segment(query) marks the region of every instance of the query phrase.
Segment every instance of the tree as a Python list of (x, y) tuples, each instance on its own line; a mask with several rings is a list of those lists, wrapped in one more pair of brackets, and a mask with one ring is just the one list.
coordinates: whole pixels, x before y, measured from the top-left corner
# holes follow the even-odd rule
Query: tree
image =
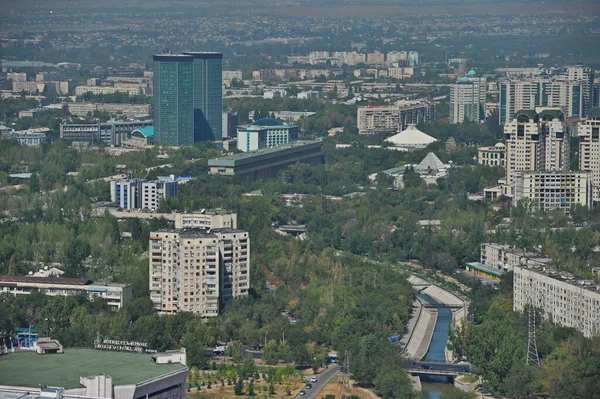
[(236, 396), (240, 396), (243, 395), (243, 382), (241, 377), (238, 377), (234, 386), (234, 393)]
[(269, 365), (276, 365), (279, 359), (278, 348), (278, 344), (276, 340), (269, 340), (263, 349), (262, 359)]
[(226, 350), (226, 355), (232, 358), (233, 362), (237, 364), (241, 363), (244, 359), (244, 356), (242, 344), (240, 341), (235, 341), (228, 345), (227, 349)]
[(37, 174), (38, 173), (33, 172), (31, 175), (30, 180), (30, 192), (33, 193), (38, 193), (40, 189), (39, 178)]
[(247, 396), (255, 396), (254, 386), (254, 382), (253, 379), (250, 379), (248, 386), (247, 392)]

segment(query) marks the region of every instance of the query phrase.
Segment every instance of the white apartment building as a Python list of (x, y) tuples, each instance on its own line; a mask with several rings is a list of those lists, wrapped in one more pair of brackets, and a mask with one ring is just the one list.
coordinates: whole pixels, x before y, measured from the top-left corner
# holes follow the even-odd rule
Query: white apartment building
[(149, 115), (150, 113), (151, 105), (147, 104), (148, 105), (123, 104), (119, 103), (98, 103), (76, 102), (72, 102), (70, 103), (66, 103), (55, 105), (53, 104), (54, 107), (61, 107), (66, 105), (69, 113), (75, 116), (82, 117), (91, 116), (95, 111), (102, 112), (106, 112), (112, 115), (119, 115), (133, 118), (138, 115)]
[(593, 200), (597, 202), (600, 201), (600, 109), (595, 109), (589, 110), (587, 119), (581, 120), (578, 124), (577, 134), (579, 139), (579, 170), (591, 171), (592, 187), (593, 194), (592, 195)]
[(123, 87), (101, 86), (77, 86), (75, 89), (75, 95), (79, 96), (83, 95), (89, 92), (95, 95), (106, 94), (127, 93), (131, 96), (143, 94), (143, 90), (141, 86), (137, 85), (134, 87)]
[(506, 147), (504, 143), (498, 143), (494, 146), (490, 147), (478, 147), (478, 165), (496, 166), (500, 166), (505, 167), (506, 163)]
[(78, 278), (48, 277), (20, 276), (0, 276), (0, 293), (6, 292), (16, 295), (28, 295), (32, 292), (37, 291), (49, 296), (53, 296), (74, 295), (84, 293), (90, 298), (102, 298), (106, 300), (108, 304), (119, 309), (132, 300), (132, 286), (128, 284), (102, 283), (94, 283), (90, 280)]
[(551, 318), (553, 322), (562, 326), (574, 328), (581, 332), (587, 338), (600, 335), (600, 285), (590, 280), (581, 279), (567, 272), (560, 271), (544, 266), (530, 266), (514, 268), (514, 282), (513, 309), (520, 312), (524, 311), (526, 306), (532, 306), (543, 311), (546, 318)]
[(235, 297), (247, 295), (250, 285), (249, 238), (247, 232), (233, 229), (189, 230), (163, 230), (150, 233), (150, 276), (149, 283), (151, 299), (156, 309), (163, 313), (176, 313), (182, 311), (194, 312), (205, 317), (217, 316), (225, 304)]
[(591, 209), (593, 204), (592, 199), (591, 172), (585, 171), (516, 171), (515, 176), (516, 180), (513, 193), (513, 206), (516, 206), (521, 200), (525, 199), (529, 200), (532, 210), (548, 212), (555, 209), (559, 209), (569, 215), (572, 206), (576, 204), (584, 206)]
[(214, 229), (218, 228), (237, 229), (237, 214), (228, 211), (214, 210), (210, 210), (202, 212), (182, 213), (175, 213), (175, 229)]
[(550, 259), (511, 245), (496, 243), (482, 243), (480, 246), (480, 263), (493, 268), (505, 271), (511, 271), (520, 266), (545, 265), (552, 260)]
[(485, 121), (485, 110), (487, 90), (487, 85), (484, 77), (478, 77), (475, 71), (471, 70), (467, 75), (450, 87), (450, 124), (462, 123), (466, 121), (477, 122)]
[(244, 152), (248, 152), (258, 150), (264, 148), (268, 148), (296, 141), (298, 134), (298, 126), (294, 124), (288, 124), (272, 118), (262, 118), (249, 125), (241, 125), (237, 127), (237, 148)]
[(135, 179), (117, 180), (111, 181), (111, 201), (115, 203), (118, 208), (127, 209), (143, 209), (156, 210), (163, 199), (178, 196), (178, 183), (174, 178), (168, 177), (160, 177), (156, 180), (148, 181)]

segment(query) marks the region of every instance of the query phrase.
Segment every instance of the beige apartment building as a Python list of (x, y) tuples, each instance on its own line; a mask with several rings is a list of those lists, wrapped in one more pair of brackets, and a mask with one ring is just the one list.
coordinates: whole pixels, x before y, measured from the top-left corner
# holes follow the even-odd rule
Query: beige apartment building
[(579, 122), (577, 132), (579, 139), (579, 169), (592, 172), (592, 184), (593, 192), (592, 197), (594, 201), (600, 201), (600, 109), (596, 108), (589, 110), (587, 118)]
[(585, 171), (516, 171), (512, 205), (515, 206), (523, 199), (528, 199), (532, 210), (548, 212), (557, 209), (561, 209), (564, 213), (569, 214), (572, 207), (577, 204), (592, 209), (592, 197), (591, 172)]
[(590, 280), (584, 280), (568, 272), (560, 271), (544, 266), (530, 266), (514, 268), (514, 283), (513, 310), (522, 312), (526, 306), (532, 306), (542, 310), (545, 316), (552, 319), (556, 323), (562, 326), (574, 328), (583, 333), (584, 336), (589, 337), (600, 335), (600, 285)]
[(194, 312), (204, 317), (212, 317), (219, 314), (224, 305), (236, 297), (248, 295), (250, 283), (250, 264), (249, 260), (250, 242), (247, 231), (231, 229), (211, 229), (207, 230), (193, 229), (174, 229), (154, 232), (150, 233), (150, 276), (149, 283), (151, 299), (156, 309), (163, 313), (176, 313), (182, 311)]
[(186, 213), (175, 213), (175, 229), (213, 229), (218, 228), (237, 229), (237, 214), (221, 210), (208, 210), (210, 211)]
[(506, 184), (504, 194), (512, 196), (516, 182), (516, 171), (549, 170), (569, 170), (569, 133), (564, 121), (564, 115), (558, 110), (546, 110), (539, 114), (532, 110), (518, 111), (512, 121), (506, 123), (504, 127), (504, 136), (506, 143)]

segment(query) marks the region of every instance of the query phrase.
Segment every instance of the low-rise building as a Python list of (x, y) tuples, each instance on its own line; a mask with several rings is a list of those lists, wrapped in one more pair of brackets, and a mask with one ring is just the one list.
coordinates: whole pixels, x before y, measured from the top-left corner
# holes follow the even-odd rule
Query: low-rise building
[(292, 143), (250, 152), (230, 155), (208, 160), (209, 173), (214, 175), (237, 176), (244, 180), (249, 180), (268, 179), (276, 177), (279, 172), (294, 164), (302, 163), (314, 166), (323, 162), (322, 141), (298, 141)]
[(494, 146), (490, 147), (478, 147), (478, 165), (499, 166), (506, 167), (506, 147), (504, 143), (498, 143)]
[(8, 139), (18, 141), (20, 145), (25, 146), (38, 146), (47, 141), (47, 135), (51, 130), (48, 128), (36, 128), (32, 129), (18, 131), (12, 131), (2, 132), (1, 138)]
[[(154, 398), (186, 399), (186, 382), (188, 367), (183, 363), (185, 356), (167, 356), (171, 353), (154, 355), (91, 349), (65, 349), (59, 354), (38, 354), (33, 351), (22, 350), (0, 356), (0, 399), (121, 399)], [(119, 349), (128, 345), (113, 345)], [(128, 342), (116, 341), (120, 344), (127, 344)]]
[(47, 277), (21, 276), (8, 276), (2, 275), (0, 278), (0, 292), (5, 292), (17, 295), (23, 294), (27, 295), (35, 291), (51, 296), (64, 295), (71, 295), (83, 293), (87, 294), (89, 298), (102, 298), (106, 300), (108, 304), (117, 308), (121, 308), (132, 299), (132, 287), (128, 284), (102, 283), (93, 283), (91, 280), (79, 278)]
[(553, 322), (562, 326), (574, 328), (582, 333), (586, 337), (600, 336), (600, 285), (590, 280), (582, 279), (568, 272), (561, 271), (542, 265), (535, 266), (520, 267), (514, 268), (513, 296), (513, 310), (521, 312), (528, 306), (540, 309), (546, 318), (551, 318)]
[(237, 148), (242, 151), (247, 152), (276, 146), (296, 141), (298, 134), (298, 129), (297, 125), (284, 123), (272, 118), (262, 118), (249, 125), (242, 125), (237, 127)]
[(430, 103), (422, 101), (401, 101), (393, 105), (371, 105), (357, 108), (357, 124), (360, 134), (394, 133), (406, 128), (410, 125), (435, 121), (435, 106)]
[(592, 197), (592, 173), (588, 171), (516, 171), (515, 174), (516, 179), (513, 191), (513, 206), (517, 206), (521, 200), (529, 200), (531, 210), (548, 212), (558, 208), (568, 214), (569, 214), (572, 207), (577, 204), (591, 209), (593, 204)]
[(152, 121), (109, 121), (104, 123), (80, 124), (60, 123), (60, 137), (64, 140), (70, 142), (84, 142), (93, 144), (102, 142), (109, 146), (120, 146), (134, 130), (154, 125)]
[(538, 254), (510, 245), (498, 243), (482, 243), (480, 247), (480, 263), (499, 270), (509, 271), (513, 271), (515, 268), (526, 265), (544, 265), (551, 261), (551, 259), (541, 256)]
[(158, 208), (160, 201), (166, 198), (174, 197), (178, 197), (178, 181), (171, 177), (159, 177), (158, 179), (149, 181), (137, 179), (133, 179), (115, 180), (111, 181), (111, 201), (116, 203), (117, 207), (125, 209), (145, 209), (154, 210)]
[(95, 95), (100, 95), (120, 93), (126, 93), (131, 96), (144, 94), (142, 87), (138, 85), (134, 87), (130, 87), (128, 86), (124, 87), (102, 86), (77, 86), (75, 89), (75, 96), (81, 96), (88, 93), (91, 93)]

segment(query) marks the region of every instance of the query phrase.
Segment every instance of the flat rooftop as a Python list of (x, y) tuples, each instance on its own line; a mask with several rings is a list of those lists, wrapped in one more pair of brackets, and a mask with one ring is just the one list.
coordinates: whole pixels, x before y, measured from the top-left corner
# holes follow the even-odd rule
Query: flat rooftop
[(103, 351), (92, 349), (65, 349), (64, 354), (55, 354), (39, 355), (35, 352), (22, 351), (0, 356), (0, 385), (19, 386), (37, 388), (41, 386), (57, 386), (69, 389), (82, 387), (79, 382), (80, 376), (109, 375), (113, 378), (113, 385), (119, 385), (134, 384), (154, 378), (167, 373), (186, 368), (181, 364), (157, 364), (153, 362), (149, 354), (139, 354)]
[(209, 166), (220, 164), (216, 161), (237, 161), (263, 155), (269, 154), (288, 149), (295, 148), (301, 148), (301, 147), (313, 144), (322, 143), (317, 140), (312, 141), (310, 140), (301, 140), (273, 147), (264, 148), (257, 150), (248, 152), (238, 153), (230, 155), (223, 156), (212, 159), (208, 161)]

